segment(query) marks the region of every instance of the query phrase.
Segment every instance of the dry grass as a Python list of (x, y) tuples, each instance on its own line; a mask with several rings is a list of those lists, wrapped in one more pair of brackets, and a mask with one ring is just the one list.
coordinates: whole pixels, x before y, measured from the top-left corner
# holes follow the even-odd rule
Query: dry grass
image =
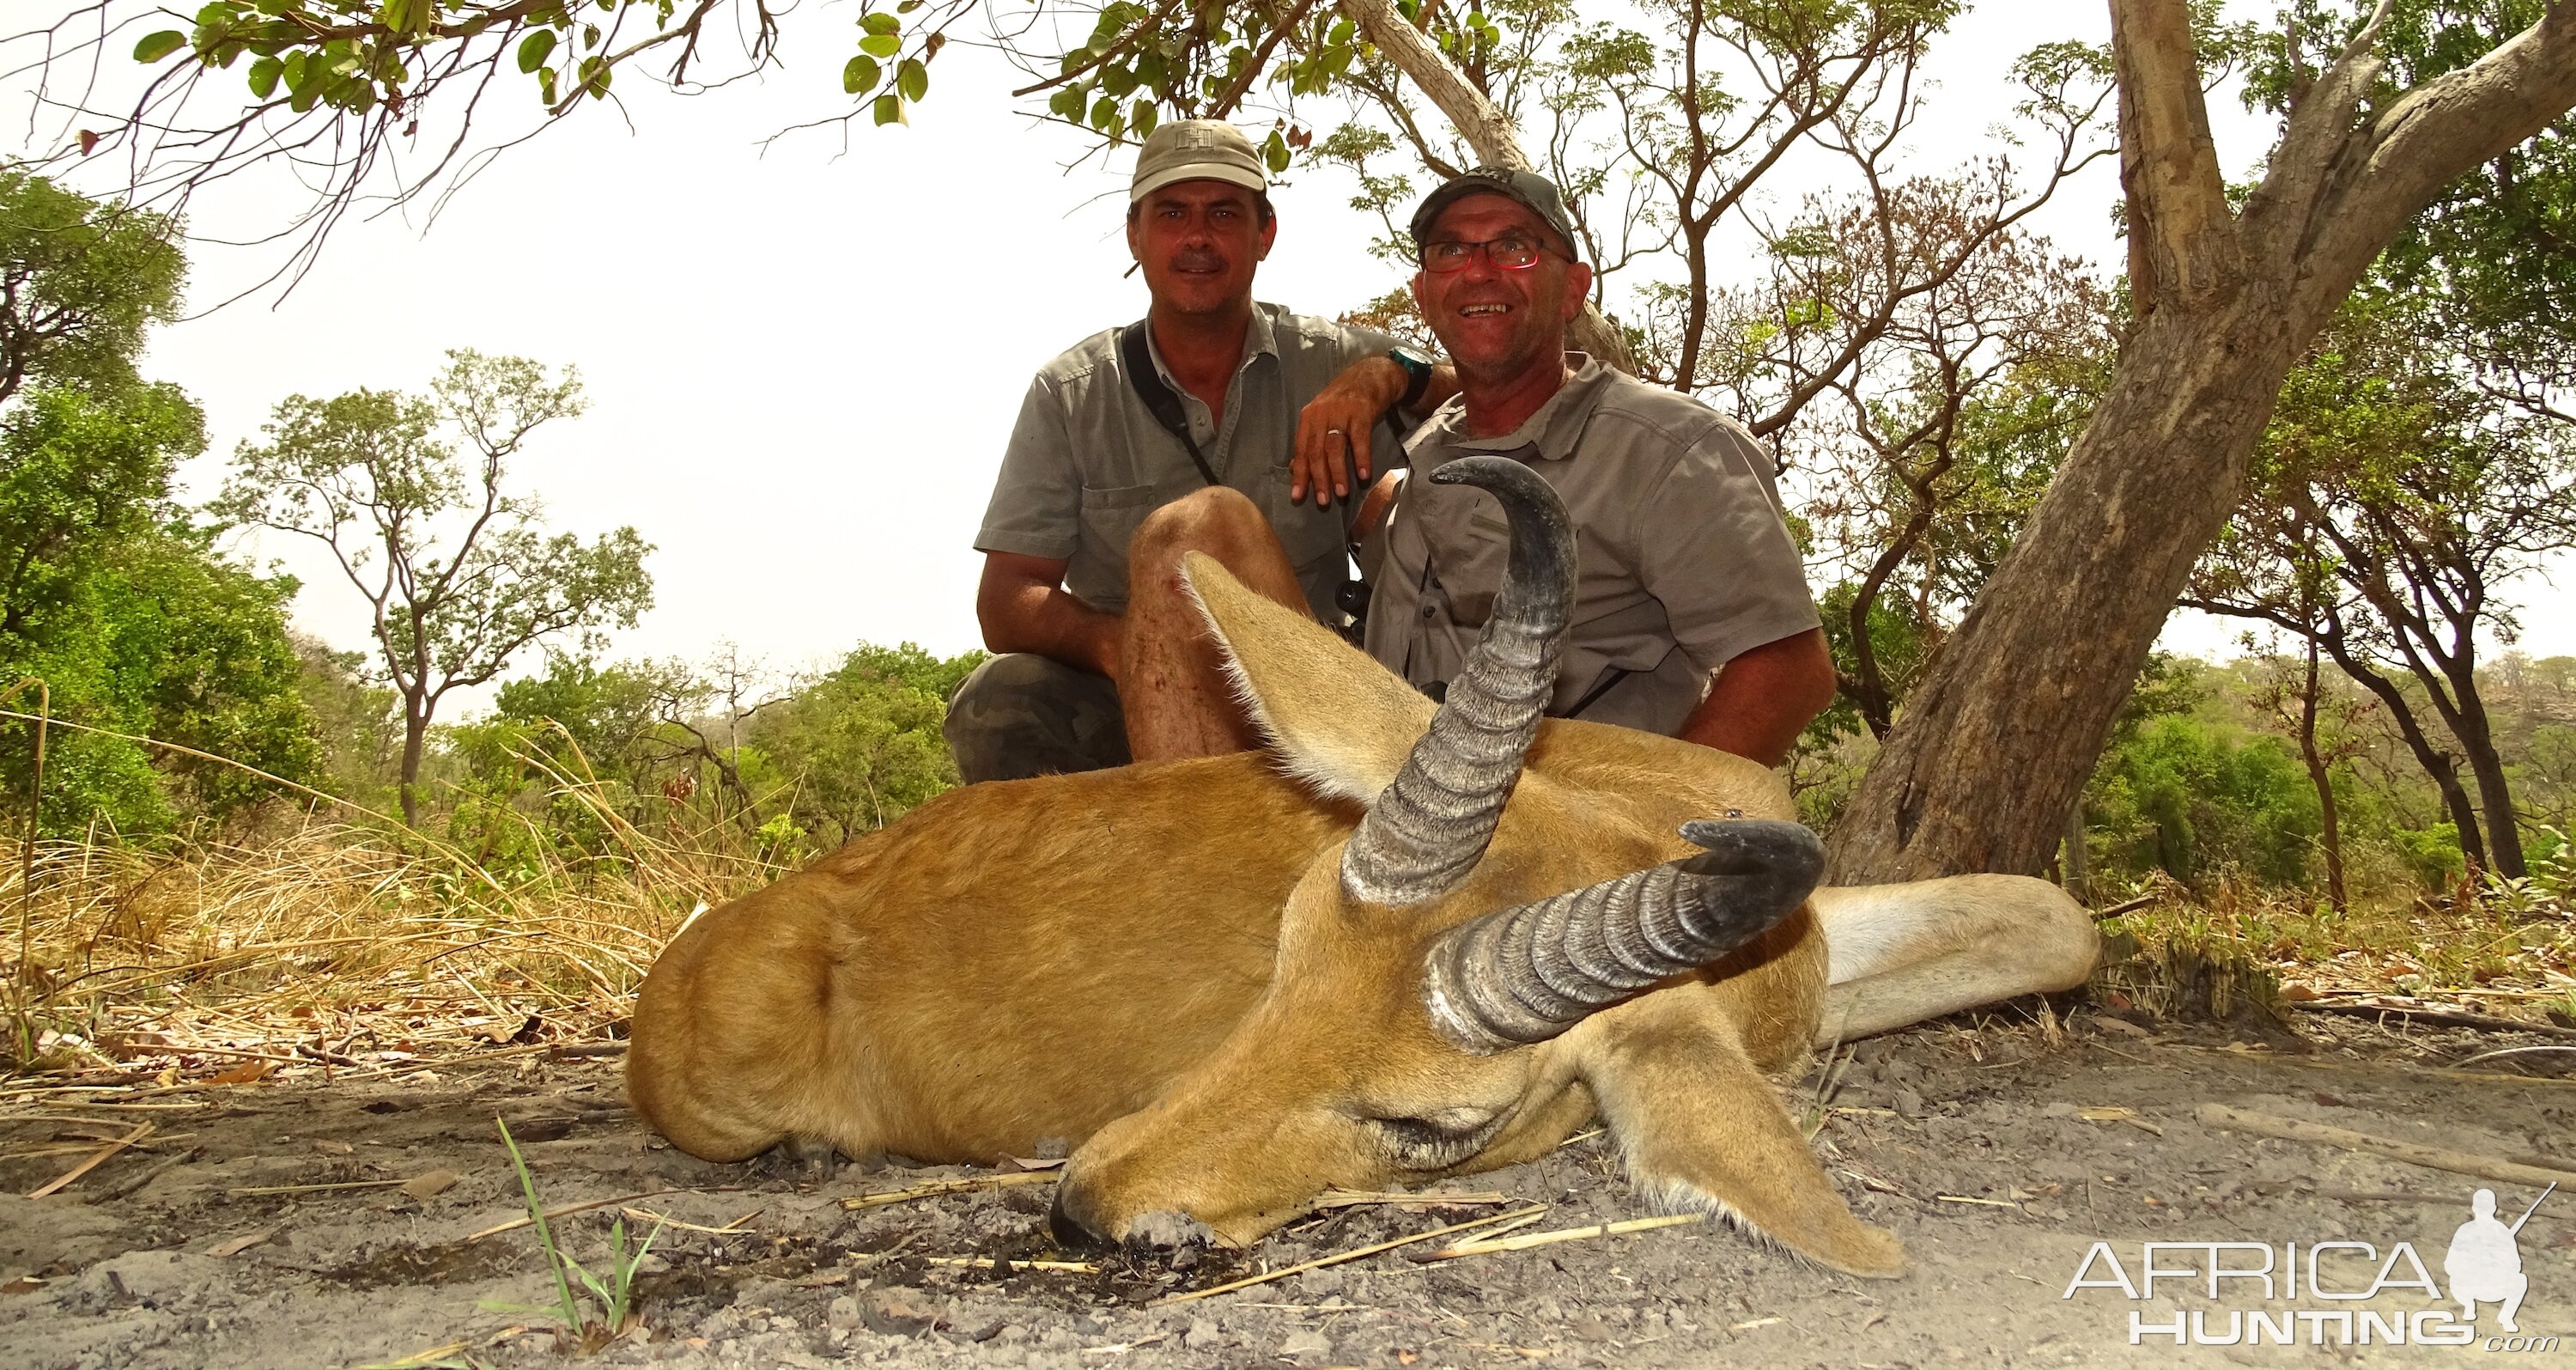
[(2274, 981), (2288, 997), (2394, 993), (2505, 1016), (2555, 1011), (2576, 1017), (2576, 925), (2558, 905), (2483, 897), (2472, 887), (2450, 899), (2336, 912), (2322, 898), (2226, 882), (2198, 899), (2169, 881), (2152, 889), (2153, 903), (2105, 924), (2105, 931), (2135, 936), (2145, 962), (2217, 965), (2252, 994)]
[[(588, 775), (551, 773), (555, 801), (582, 805), (598, 838), (587, 855), (515, 858), (505, 874), (446, 844), (395, 829), (316, 822), (256, 840), (156, 851), (102, 841), (46, 843), (34, 851), (32, 897), (15, 861), (0, 876), (0, 904), (11, 932), (0, 948), (0, 990), (8, 995), (0, 1102), (86, 1091), (93, 1101), (240, 1083), (276, 1074), (401, 1073), (468, 1060), (614, 1043), (652, 958), (696, 911), (751, 891), (784, 873), (734, 824), (673, 822), (657, 834), (629, 823)], [(2391, 991), (2501, 1014), (2576, 1016), (2576, 931), (2562, 903), (2519, 892), (2341, 914), (2299, 895), (2228, 883), (2199, 898), (2167, 882), (2146, 905), (2105, 925), (2138, 940), (2133, 979), (2109, 985), (2148, 993), (2190, 980), (2210, 999)], [(526, 817), (529, 852), (561, 850)]]
[(740, 895), (780, 875), (728, 826), (653, 836), (596, 806), (612, 838), (610, 853), (576, 862), (540, 857), (507, 878), (438, 843), (320, 822), (262, 840), (159, 853), (99, 842), (46, 843), (36, 851), (32, 900), (13, 861), (0, 892), (11, 926), (4, 979), (13, 997), (6, 1055), (50, 1090), (72, 1085), (168, 1089), (282, 1073), (408, 1070), (472, 1057), (613, 1040), (652, 957), (697, 909)]

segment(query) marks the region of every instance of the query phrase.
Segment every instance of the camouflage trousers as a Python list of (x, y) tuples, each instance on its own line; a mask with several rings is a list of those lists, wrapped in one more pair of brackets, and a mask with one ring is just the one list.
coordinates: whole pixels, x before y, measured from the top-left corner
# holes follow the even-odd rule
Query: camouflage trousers
[(1110, 679), (1036, 654), (1013, 653), (994, 656), (969, 675), (952, 697), (942, 729), (966, 783), (1026, 778), (1050, 773), (1073, 773), (1129, 764), (1131, 760), (1118, 693)]

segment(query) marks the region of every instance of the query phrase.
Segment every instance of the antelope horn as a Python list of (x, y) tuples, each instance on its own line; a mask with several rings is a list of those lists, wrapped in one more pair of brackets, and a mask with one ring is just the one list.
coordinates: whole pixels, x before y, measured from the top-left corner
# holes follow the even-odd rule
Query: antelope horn
[(1454, 889), (1482, 856), (1557, 681), (1561, 644), (1573, 606), (1575, 545), (1571, 522), (1553, 488), (1526, 465), (1506, 458), (1479, 455), (1446, 463), (1428, 478), (1436, 484), (1471, 484), (1500, 500), (1512, 531), (1505, 576), (1477, 643), (1395, 779), (1375, 799), (1345, 847), (1340, 873), (1342, 889), (1353, 900), (1390, 905), (1418, 904)]
[(1440, 936), (1427, 955), (1425, 994), (1435, 1023), (1447, 1038), (1474, 1053), (1485, 1054), (1552, 1038), (1586, 1017), (1666, 978), (1713, 963), (1766, 930), (1803, 903), (1823, 872), (1823, 847), (1813, 832), (1795, 823), (1748, 820), (1686, 823), (1680, 833), (1705, 852), (1480, 917)]

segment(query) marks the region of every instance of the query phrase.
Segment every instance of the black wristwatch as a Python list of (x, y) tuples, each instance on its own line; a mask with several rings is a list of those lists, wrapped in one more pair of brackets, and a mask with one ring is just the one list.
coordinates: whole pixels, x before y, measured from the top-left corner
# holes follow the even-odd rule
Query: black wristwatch
[(1434, 362), (1407, 348), (1399, 346), (1390, 350), (1387, 357), (1404, 370), (1408, 378), (1407, 388), (1397, 402), (1397, 407), (1409, 410), (1414, 409), (1426, 391), (1433, 372)]

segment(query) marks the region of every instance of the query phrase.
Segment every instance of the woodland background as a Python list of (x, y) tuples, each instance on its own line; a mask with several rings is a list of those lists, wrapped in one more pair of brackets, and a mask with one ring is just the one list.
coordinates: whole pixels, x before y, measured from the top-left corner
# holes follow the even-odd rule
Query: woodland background
[[(65, 151), (0, 168), (0, 682), (0, 816), (19, 825), (16, 1053), (22, 1063), (104, 1051), (112, 1005), (187, 1003), (190, 984), (258, 995), (340, 980), (359, 998), (538, 986), (606, 1020), (678, 920), (881, 826), (957, 782), (938, 730), (945, 699), (981, 657), (862, 642), (822, 667), (784, 672), (719, 642), (694, 659), (630, 659), (614, 642), (653, 601), (652, 528), (587, 529), (513, 477), (524, 454), (580, 420), (586, 401), (573, 365), (455, 350), (441, 372), (332, 396), (277, 393), (267, 429), (229, 455), (221, 493), (191, 504), (173, 474), (207, 447), (197, 400), (146, 375), (145, 342), (187, 307), (187, 193), (248, 158), (297, 147), (319, 169), (293, 250), (323, 252), (333, 218), (381, 175), (369, 152), (488, 73), (531, 82), (548, 117), (567, 117), (652, 53), (709, 63), (695, 24), (717, 6), (393, 4), (351, 12), (282, 1), (208, 5), (185, 32), (100, 4), (53, 26), (42, 75), (79, 43), (158, 73), (122, 125), (99, 132), (73, 97)], [(2147, 57), (2159, 18), (2178, 21), (2183, 83), (2285, 121), (2273, 177), (2215, 188), (2252, 225), (2302, 155), (2298, 113), (2333, 95), (2358, 135), (2407, 96), (2539, 33), (2576, 51), (2554, 9), (2535, 3), (2297, 4), (2271, 15), (2139, 1), (2123, 51), (2044, 43), (2017, 62), (2015, 122), (1956, 164), (1926, 166), (1905, 143), (1961, 5), (1942, 3), (1645, 4), (1609, 16), (1561, 3), (1150, 8), (1123, 0), (1092, 10), (1039, 7), (985, 34), (1037, 77), (1018, 97), (1086, 143), (1117, 148), (1176, 112), (1271, 120), (1271, 163), (1347, 171), (1386, 237), (1429, 178), (1494, 155), (1491, 136), (1568, 187), (1600, 279), (1592, 345), (1742, 418), (1778, 460), (1843, 683), (1789, 768), (1804, 815), (1828, 835), (1872, 812), (1871, 776), (1939, 680), (1982, 662), (2041, 683), (2080, 677), (2111, 649), (2005, 657), (1966, 642), (1972, 615), (2083, 448), (2148, 478), (2190, 433), (2120, 456), (2090, 424), (2207, 304), (2182, 242), (2133, 231), (2128, 263), (2082, 261), (2029, 226), (2078, 171), (2155, 137)], [(2558, 591), (2537, 571), (2576, 541), (2574, 125), (2561, 101), (2404, 212), (2285, 365), (2240, 471), (2172, 470), (2173, 499), (2225, 513), (2214, 540), (2191, 544), (2176, 601), (2245, 626), (2232, 660), (2151, 654), (2104, 689), (2099, 746), (2076, 718), (2044, 757), (2003, 757), (1940, 802), (2022, 837), (1993, 863), (2044, 867), (2091, 903), (2320, 978), (2360, 957), (2375, 984), (2521, 995), (2576, 1015), (2567, 919), (2576, 903), (2576, 658), (2516, 652), (2517, 612)], [(950, 30), (992, 11), (911, 1), (865, 14), (841, 83), (861, 124), (913, 119)], [(298, 594), (362, 604), (370, 642), (336, 651), (289, 628)], [(123, 194), (79, 193), (65, 177), (105, 139), (145, 168)], [(1470, 93), (1438, 129), (1404, 42), (1433, 48)], [(236, 551), (251, 529), (327, 553), (308, 584)], [(2058, 638), (2151, 641), (2167, 601), (2142, 623), (2059, 621)], [(1401, 294), (1348, 302), (1354, 320), (1419, 335)], [(2178, 211), (2132, 175), (2120, 221)], [(451, 187), (455, 152), (398, 183), (403, 196)], [(755, 5), (742, 60), (782, 19)]]

